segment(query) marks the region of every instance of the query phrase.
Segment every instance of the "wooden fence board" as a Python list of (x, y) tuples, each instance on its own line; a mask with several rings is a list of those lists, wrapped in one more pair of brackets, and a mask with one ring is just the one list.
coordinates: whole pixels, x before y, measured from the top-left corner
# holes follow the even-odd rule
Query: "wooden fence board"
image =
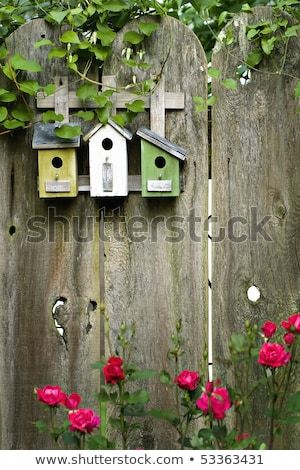
[[(166, 138), (188, 150), (187, 161), (184, 171), (186, 176), (185, 190), (178, 198), (150, 200), (141, 198), (141, 194), (130, 194), (120, 209), (120, 216), (125, 218), (120, 228), (125, 240), (106, 244), (106, 303), (115, 334), (122, 320), (136, 322), (138, 342), (135, 357), (141, 366), (164, 369), (168, 367), (167, 353), (177, 318), (182, 317), (186, 353), (181, 364), (192, 368), (199, 367), (202, 354), (206, 346), (207, 296), (207, 235), (197, 223), (198, 242), (190, 239), (187, 218), (193, 208), (197, 216), (202, 218), (202, 224), (207, 216), (207, 179), (208, 175), (207, 152), (207, 117), (205, 113), (197, 114), (194, 109), (193, 96), (206, 96), (207, 81), (205, 56), (199, 41), (189, 29), (171, 17), (165, 17), (160, 22), (160, 28), (142, 45), (146, 52), (145, 61), (151, 64), (151, 75), (159, 75), (165, 61), (163, 72), (166, 93), (185, 92), (185, 110), (166, 110)], [(104, 75), (115, 75), (118, 88), (131, 81), (132, 69), (121, 65), (121, 52), (124, 47), (121, 31), (116, 39), (111, 60), (104, 68)], [(175, 443), (168, 427), (155, 422), (142, 429), (142, 447), (166, 448)], [(151, 388), (153, 397), (152, 406), (168, 408), (174, 404), (173, 392), (156, 382)], [(165, 238), (173, 235), (164, 221), (160, 222), (158, 217), (171, 220), (173, 216), (182, 217), (185, 221), (177, 223), (184, 231), (183, 241), (172, 243)], [(133, 241), (133, 217), (142, 217), (144, 230), (154, 230), (153, 241), (148, 232), (143, 242)], [(140, 174), (140, 159), (137, 141), (129, 157), (129, 174)], [(140, 126), (150, 126), (149, 113), (145, 113), (133, 122), (130, 130), (134, 131)], [(134, 69), (138, 81), (146, 78), (147, 74)], [(107, 224), (107, 235), (111, 237), (113, 228)], [(136, 28), (137, 22), (127, 26), (125, 30)]]
[[(99, 303), (98, 229), (95, 221), (94, 231), (92, 224), (98, 212), (98, 203), (86, 194), (72, 200), (39, 200), (37, 189), (37, 152), (31, 149), (31, 132), (19, 131), (11, 135), (0, 137), (0, 157), (1, 161), (0, 184), (1, 197), (0, 216), (0, 383), (0, 449), (20, 449), (47, 448), (51, 445), (44, 435), (38, 435), (32, 422), (42, 417), (42, 408), (33, 396), (34, 386), (41, 386), (49, 383), (58, 385), (80, 393), (85, 397), (86, 405), (93, 404), (93, 394), (99, 381), (98, 373), (91, 372), (89, 364), (99, 359), (99, 310), (91, 301)], [(34, 49), (33, 44), (43, 36), (52, 39), (59, 33), (41, 20), (35, 20), (19, 28), (7, 41), (10, 52), (17, 52), (25, 57), (36, 60), (46, 69), (39, 75), (39, 82), (44, 85), (54, 80), (54, 76), (62, 73), (62, 67), (58, 61), (47, 63), (45, 48)], [(39, 242), (30, 241), (28, 237), (37, 237), (27, 223), (33, 217), (40, 217), (39, 223), (46, 226), (47, 237), (52, 236), (55, 223), (50, 211), (63, 219), (56, 222), (56, 242), (50, 242), (47, 238)], [(65, 342), (56, 330), (52, 314), (53, 305), (60, 296), (66, 298), (67, 302), (58, 312), (57, 320), (65, 329)], [(76, 231), (83, 237), (88, 234), (92, 240), (85, 243), (74, 239), (72, 226), (66, 230), (73, 220)], [(34, 77), (29, 74), (24, 74), (26, 80)]]
[[(213, 83), (213, 92), (219, 99), (213, 110), (212, 126), (213, 130), (212, 164), (213, 186), (213, 215), (218, 217), (218, 229), (214, 230), (215, 236), (221, 227), (227, 227), (224, 241), (213, 244), (213, 303), (214, 361), (217, 372), (226, 377), (224, 363), (229, 354), (228, 343), (230, 335), (243, 329), (246, 318), (261, 325), (267, 319), (278, 320), (300, 309), (299, 296), (300, 272), (299, 268), (300, 194), (300, 145), (298, 104), (294, 97), (295, 76), (300, 77), (300, 55), (299, 38), (290, 38), (284, 70), (289, 76), (276, 73), (281, 67), (283, 55), (283, 45), (271, 59), (258, 67), (259, 71), (253, 71), (250, 83), (239, 86), (237, 91), (227, 90), (218, 83)], [(253, 14), (240, 14), (232, 22), (235, 39), (228, 51), (217, 44), (213, 57), (213, 66), (225, 72), (224, 78), (235, 78), (236, 67), (248, 56), (249, 44), (245, 34), (247, 24), (271, 18), (272, 12), (271, 8), (256, 8)], [(264, 397), (255, 397), (250, 432), (255, 429), (263, 438), (266, 434), (265, 424), (263, 419)], [(235, 242), (228, 238), (228, 221), (235, 216), (245, 218), (235, 225), (235, 237), (246, 235), (246, 241)], [(253, 284), (261, 291), (261, 299), (255, 303), (248, 300), (247, 291)], [(271, 217), (263, 227), (271, 240), (255, 232), (255, 227), (266, 215)], [(300, 442), (288, 435), (288, 442), (281, 442), (282, 447), (298, 448)]]

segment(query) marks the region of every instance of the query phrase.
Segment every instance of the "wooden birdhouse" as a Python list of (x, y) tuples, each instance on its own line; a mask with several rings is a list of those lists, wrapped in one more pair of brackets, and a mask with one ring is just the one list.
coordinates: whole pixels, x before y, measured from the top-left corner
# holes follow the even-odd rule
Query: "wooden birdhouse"
[(142, 128), (137, 131), (137, 135), (141, 138), (141, 159), (142, 197), (172, 197), (179, 196), (180, 192), (180, 163), (186, 159), (186, 151), (182, 148), (172, 143), (171, 142), (146, 128)]
[(40, 198), (49, 198), (76, 197), (78, 193), (78, 180), (76, 148), (80, 147), (80, 137), (76, 137), (68, 140), (56, 137), (54, 131), (57, 124), (45, 124), (39, 123), (35, 125), (33, 139), (32, 148), (38, 150), (38, 170), (39, 192)]
[(92, 129), (83, 139), (89, 142), (90, 189), (90, 193), (92, 197), (103, 197), (128, 196), (128, 169), (127, 140), (132, 140), (132, 135), (127, 129), (122, 128), (112, 121), (109, 121), (107, 125), (99, 124)]

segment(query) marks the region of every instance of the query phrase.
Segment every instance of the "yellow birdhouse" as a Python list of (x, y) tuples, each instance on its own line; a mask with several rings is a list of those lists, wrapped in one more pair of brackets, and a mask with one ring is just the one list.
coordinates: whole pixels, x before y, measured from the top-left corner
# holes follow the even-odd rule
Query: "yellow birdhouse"
[(63, 139), (56, 137), (54, 132), (56, 124), (45, 124), (39, 123), (35, 125), (32, 147), (38, 150), (38, 170), (39, 192), (40, 198), (55, 198), (76, 197), (78, 193), (78, 182), (77, 159), (76, 150), (80, 145), (80, 137), (76, 137), (72, 139)]

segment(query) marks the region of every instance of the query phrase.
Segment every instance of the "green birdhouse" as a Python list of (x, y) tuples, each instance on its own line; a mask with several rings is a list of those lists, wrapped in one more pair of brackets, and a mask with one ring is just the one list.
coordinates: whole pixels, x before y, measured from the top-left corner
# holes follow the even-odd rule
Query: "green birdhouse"
[(145, 128), (142, 128), (137, 131), (137, 135), (141, 138), (141, 168), (142, 190), (142, 197), (175, 197), (179, 196), (181, 188), (180, 181), (180, 165), (186, 158), (186, 151), (182, 148), (172, 143), (168, 140)]
[(78, 193), (78, 179), (77, 162), (76, 147), (80, 147), (80, 137), (76, 137), (72, 139), (62, 139), (55, 136), (55, 124), (45, 124), (39, 123), (35, 125), (33, 139), (32, 148), (38, 150), (38, 170), (39, 192), (40, 198), (53, 198), (76, 197)]

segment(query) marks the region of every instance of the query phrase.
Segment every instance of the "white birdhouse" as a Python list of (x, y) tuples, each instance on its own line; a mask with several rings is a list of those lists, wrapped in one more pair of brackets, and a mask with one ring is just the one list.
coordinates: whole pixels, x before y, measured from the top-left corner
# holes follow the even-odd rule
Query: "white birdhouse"
[(99, 124), (92, 129), (83, 139), (89, 142), (89, 156), (90, 178), (90, 193), (92, 197), (105, 197), (128, 196), (128, 169), (127, 140), (132, 140), (132, 134), (127, 129), (122, 128), (112, 121), (105, 125)]

